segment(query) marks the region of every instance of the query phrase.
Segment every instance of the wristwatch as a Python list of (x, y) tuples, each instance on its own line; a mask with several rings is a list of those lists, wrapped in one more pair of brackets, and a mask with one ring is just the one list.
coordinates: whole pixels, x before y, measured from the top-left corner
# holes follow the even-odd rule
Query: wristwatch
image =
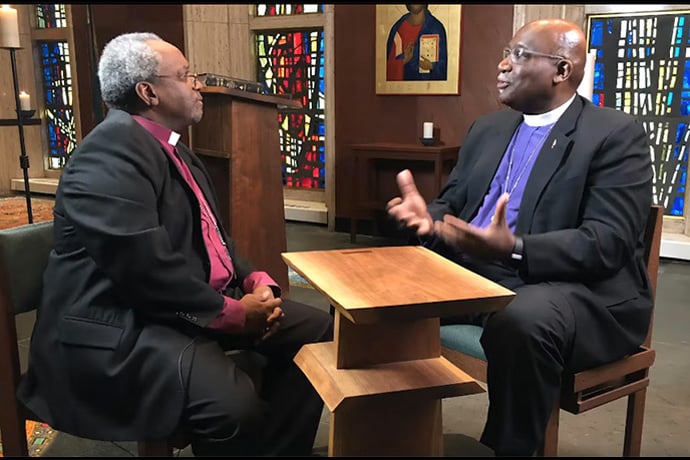
[(515, 243), (510, 256), (511, 260), (514, 264), (518, 264), (522, 261), (523, 257), (523, 240), (521, 236), (516, 236)]

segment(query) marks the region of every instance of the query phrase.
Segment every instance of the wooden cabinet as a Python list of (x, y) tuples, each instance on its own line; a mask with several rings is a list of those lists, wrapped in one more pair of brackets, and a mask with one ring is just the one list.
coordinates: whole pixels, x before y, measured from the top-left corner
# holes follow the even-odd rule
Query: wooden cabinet
[(364, 144), (353, 144), (351, 147), (354, 153), (355, 163), (354, 187), (355, 193), (355, 213), (351, 219), (350, 232), (351, 241), (355, 243), (357, 230), (357, 220), (376, 210), (384, 211), (386, 200), (375, 195), (378, 188), (379, 168), (383, 162), (396, 162), (403, 168), (411, 169), (413, 175), (421, 169), (431, 169), (432, 178), (430, 187), (419, 187), (420, 192), (427, 201), (433, 200), (439, 193), (450, 171), (456, 163), (460, 146), (456, 145), (446, 146), (425, 146), (421, 144), (381, 143), (368, 143)]

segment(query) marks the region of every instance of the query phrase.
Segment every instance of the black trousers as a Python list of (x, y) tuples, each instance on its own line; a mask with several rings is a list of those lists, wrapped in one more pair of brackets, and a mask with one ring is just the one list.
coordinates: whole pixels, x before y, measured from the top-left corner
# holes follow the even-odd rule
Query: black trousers
[(512, 290), (517, 294), (505, 309), (491, 314), (478, 314), (443, 319), (441, 324), (468, 323), (484, 326), (484, 331), (480, 340), (487, 358), (487, 379), (489, 402), (487, 420), (480, 441), (494, 450), (497, 456), (532, 456), (543, 443), (545, 431), (553, 406), (559, 401), (562, 374), (565, 369), (578, 371), (618, 359), (634, 349), (627, 338), (625, 332), (604, 307), (593, 303), (583, 293), (583, 287), (580, 283), (554, 282), (526, 284), (516, 276), (515, 271), (502, 266), (474, 264), (463, 259), (464, 265)]
[[(192, 449), (195, 456), (307, 456), (311, 454), (323, 407), (323, 401), (292, 359), (303, 344), (333, 340), (333, 318), (327, 313), (309, 306), (284, 299), (281, 306), (285, 314), (278, 332), (266, 341), (256, 345), (248, 340), (238, 337), (211, 333), (206, 336), (196, 338), (181, 358), (180, 377), (185, 383), (187, 400), (182, 423), (183, 429), (192, 439)], [(250, 374), (227, 350), (251, 350), (260, 355), (260, 389), (256, 388)]]

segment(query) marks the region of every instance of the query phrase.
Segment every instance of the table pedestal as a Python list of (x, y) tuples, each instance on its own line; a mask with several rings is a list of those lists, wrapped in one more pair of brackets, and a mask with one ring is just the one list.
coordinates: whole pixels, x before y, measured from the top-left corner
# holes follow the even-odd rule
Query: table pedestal
[(329, 456), (443, 456), (443, 443), (441, 398), (480, 393), (484, 391), (477, 382), (440, 355), (440, 327), (439, 318), (356, 325), (336, 311), (336, 334), (333, 342), (304, 345), (294, 360), (313, 385), (331, 412), (329, 439)]

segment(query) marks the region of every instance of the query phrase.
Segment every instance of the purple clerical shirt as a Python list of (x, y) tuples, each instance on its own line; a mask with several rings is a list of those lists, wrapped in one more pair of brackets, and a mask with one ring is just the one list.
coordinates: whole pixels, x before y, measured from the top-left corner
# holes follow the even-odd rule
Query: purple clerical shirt
[[(210, 270), (209, 285), (221, 294), (229, 283), (233, 275), (233, 264), (215, 217), (202, 191), (198, 185), (186, 163), (181, 159), (176, 151), (175, 146), (180, 136), (170, 129), (136, 114), (134, 119), (158, 140), (183, 177), (194, 193), (200, 207), (202, 233), (210, 264)], [(219, 316), (208, 325), (209, 328), (222, 330), (228, 332), (239, 332), (244, 328), (246, 318), (244, 307), (239, 300), (224, 296), (224, 306)], [(272, 287), (275, 292), (280, 292), (278, 285), (266, 272), (257, 271), (244, 278), (243, 287), (244, 292), (252, 292), (257, 285), (267, 285)]]
[(541, 126), (529, 126), (523, 121), (514, 134), (499, 165), (482, 204), (477, 214), (469, 223), (482, 229), (489, 225), (494, 214), (498, 199), (504, 193), (509, 193), (509, 198), (506, 213), (506, 221), (511, 231), (515, 231), (520, 204), (529, 175), (543, 145), (551, 130), (553, 123)]

